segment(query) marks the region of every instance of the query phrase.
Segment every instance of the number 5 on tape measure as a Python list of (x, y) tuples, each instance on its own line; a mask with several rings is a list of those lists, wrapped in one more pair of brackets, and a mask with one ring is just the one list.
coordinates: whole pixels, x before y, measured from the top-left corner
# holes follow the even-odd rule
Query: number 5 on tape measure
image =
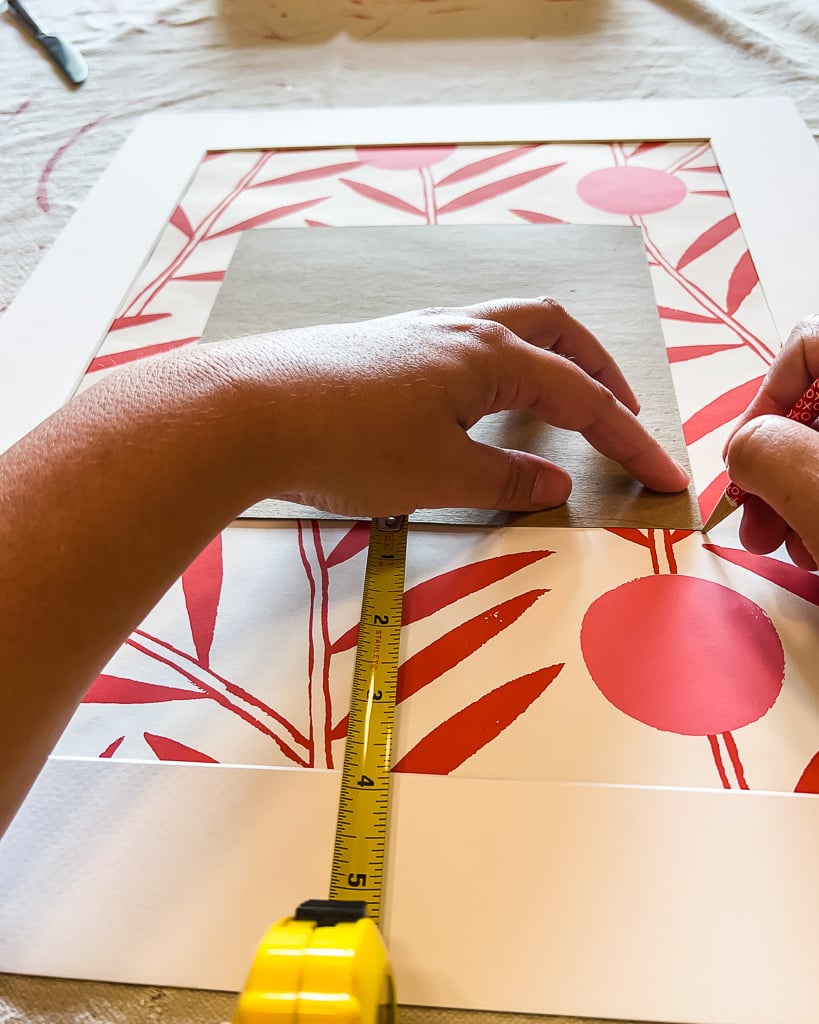
[(405, 516), (373, 521), (366, 568), (330, 886), (330, 900), (310, 900), (300, 906), (293, 917), (278, 921), (262, 939), (234, 1017), (234, 1024), (393, 1024), (396, 1013), (395, 991), (389, 957), (377, 927), (381, 910), (389, 813), (389, 791), (408, 526)]

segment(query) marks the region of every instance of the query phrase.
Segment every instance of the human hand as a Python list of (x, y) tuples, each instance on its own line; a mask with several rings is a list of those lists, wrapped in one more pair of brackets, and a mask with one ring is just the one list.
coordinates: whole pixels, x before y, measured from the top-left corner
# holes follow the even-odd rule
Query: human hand
[(813, 571), (819, 563), (819, 434), (809, 426), (783, 418), (819, 374), (819, 316), (812, 316), (796, 326), (770, 368), (759, 392), (740, 421), (726, 448), (727, 469), (732, 480), (747, 493), (740, 530), (741, 543), (752, 553), (772, 552), (784, 542), (794, 564)]
[(669, 491), (685, 488), (689, 478), (636, 421), (637, 401), (613, 361), (590, 333), (550, 300), (505, 300), (457, 310), (422, 311), (363, 323), (297, 330), (184, 349), (129, 364), (80, 393), (0, 457), (0, 634), (0, 833), (12, 816), (90, 684), (120, 645), (209, 541), (247, 507), (265, 496), (277, 496), (360, 517), (401, 514), (419, 507), (466, 506), (522, 510), (563, 503), (571, 482), (564, 470), (530, 454), (504, 451), (474, 442), (465, 431), (484, 415), (502, 409), (527, 409), (550, 424), (574, 429), (652, 488)]
[(613, 359), (591, 333), (552, 300), (505, 299), (460, 309), (423, 310), (361, 323), (312, 328), (257, 336), (226, 344), (225, 351), (240, 350), (253, 367), (259, 399), (267, 409), (269, 428), (256, 433), (257, 441), (274, 440), (277, 451), (268, 453), (272, 471), (263, 496), (277, 496), (347, 515), (372, 516), (412, 512), (415, 508), (458, 507), (525, 510), (561, 505), (568, 498), (572, 482), (564, 469), (532, 454), (495, 448), (472, 440), (465, 432), (485, 415), (502, 410), (526, 409), (548, 424), (581, 432), (593, 447), (618, 462), (646, 486), (668, 493), (686, 488), (689, 477), (637, 421), (638, 402)]

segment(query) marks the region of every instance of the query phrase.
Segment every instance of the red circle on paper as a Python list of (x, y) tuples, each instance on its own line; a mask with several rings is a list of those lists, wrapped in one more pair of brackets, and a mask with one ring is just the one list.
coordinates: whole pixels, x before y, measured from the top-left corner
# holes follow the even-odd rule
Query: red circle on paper
[(712, 735), (740, 728), (762, 717), (773, 705), (781, 690), (784, 674), (784, 653), (777, 631), (763, 610), (752, 601), (720, 584), (694, 577), (678, 575), (657, 575), (635, 579), (602, 595), (588, 609), (581, 628), (581, 648), (589, 673), (606, 699), (625, 714), (656, 729), (687, 735)]
[(579, 180), (576, 190), (581, 199), (589, 205), (609, 213), (629, 215), (641, 215), (659, 212), (675, 206), (685, 198), (687, 191), (685, 184), (675, 175), (654, 169), (634, 166), (617, 166), (591, 172)]
[(455, 145), (443, 146), (430, 146), (415, 147), (392, 146), (374, 147), (356, 147), (356, 156), (363, 162), (382, 169), (393, 170), (401, 170), (425, 168), (442, 161), (451, 155), (456, 149)]

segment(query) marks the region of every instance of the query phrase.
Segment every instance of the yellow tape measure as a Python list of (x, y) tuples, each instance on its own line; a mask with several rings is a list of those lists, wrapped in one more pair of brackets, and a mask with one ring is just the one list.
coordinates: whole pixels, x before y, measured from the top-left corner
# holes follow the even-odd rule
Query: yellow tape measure
[(406, 517), (373, 521), (366, 570), (337, 825), (330, 888), (331, 900), (365, 900), (370, 917), (378, 924), (380, 918), (388, 822), (390, 775), (403, 599), (407, 532)]
[(390, 517), (372, 522), (365, 577), (331, 876), (329, 900), (311, 900), (300, 905), (295, 914), (274, 924), (261, 942), (234, 1017), (234, 1024), (373, 1024), (391, 1024), (396, 1014), (395, 991), (389, 956), (377, 927), (380, 919), (389, 815), (390, 768), (394, 725), (408, 525), (406, 517)]

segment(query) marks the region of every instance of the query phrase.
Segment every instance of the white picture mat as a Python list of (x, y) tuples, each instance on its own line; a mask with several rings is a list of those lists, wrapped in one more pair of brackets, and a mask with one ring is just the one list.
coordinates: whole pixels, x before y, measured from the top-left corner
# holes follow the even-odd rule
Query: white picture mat
[[(468, 801), (462, 792), (466, 780), (401, 778), (392, 840), (396, 865), (388, 896), (388, 931), (404, 1000), (442, 1005), (482, 1006), (478, 982), (487, 976), (497, 988), (496, 1008), (670, 1019), (720, 1021), (815, 1020), (819, 999), (811, 981), (819, 907), (810, 854), (819, 838), (819, 806), (810, 798), (771, 795), (477, 782)], [(785, 100), (701, 103), (575, 104), (504, 108), (161, 116), (145, 120), (0, 323), (0, 395), (4, 410), (0, 442), (8, 444), (69, 396), (203, 155), (209, 149), (396, 143), (708, 138), (715, 151), (781, 335), (815, 303), (819, 290), (819, 153), (792, 106)], [(0, 968), (23, 971), (22, 952), (34, 953), (46, 973), (65, 973), (66, 943), (77, 945), (76, 907), (64, 885), (73, 865), (85, 864), (85, 899), (92, 889), (98, 915), (91, 940), (100, 965), (114, 959), (120, 980), (163, 981), (142, 958), (165, 921), (154, 921), (149, 942), (133, 863), (149, 863), (163, 886), (190, 876), (192, 848), (170, 826), (192, 802), (246, 823), (244, 832), (207, 820), (225, 844), (197, 844), (196, 878), (221, 878), (227, 849), (241, 867), (246, 913), (260, 910), (260, 893), (272, 893), (263, 923), (240, 918), (242, 907), (228, 899), (226, 911), (242, 934), (242, 960), (268, 922), (308, 895), (292, 867), (304, 852), (291, 838), (316, 843), (316, 821), (325, 821), (331, 782), (289, 783), (298, 773), (242, 768), (225, 769), (225, 790), (201, 767), (117, 765), (93, 763), (125, 803), (128, 793), (143, 801), (137, 821), (123, 813), (114, 825), (86, 793), (80, 760), (53, 761), (0, 850), (0, 875), (47, 858), (60, 872), (39, 871), (29, 903), (4, 910)], [(565, 983), (567, 1001), (519, 1006), (518, 986), (506, 967), (490, 971), (481, 958), (492, 956), (505, 966), (509, 948), (542, 947), (549, 914), (520, 919), (510, 899), (502, 916), (503, 878), (515, 879), (540, 907), (561, 906), (567, 879), (547, 870), (521, 875), (518, 851), (553, 844), (557, 835), (565, 846), (565, 863), (603, 881), (606, 901), (591, 891), (570, 911), (600, 942), (577, 960), (578, 945), (567, 942), (564, 960), (543, 960)], [(435, 837), (427, 852), (470, 849), (470, 862), (459, 861), (457, 888), (448, 877), (423, 900), (417, 876), (402, 874), (400, 835), (410, 835), (415, 858), (421, 834)], [(671, 890), (685, 893), (663, 935), (675, 945), (665, 972), (659, 969), (657, 899)], [(153, 773), (159, 769), (166, 802), (165, 833), (152, 835)], [(445, 948), (419, 962), (433, 912), (448, 924), (439, 937)], [(302, 825), (269, 809), (297, 794), (304, 796)], [(477, 898), (489, 897), (496, 928), (475, 929)], [(501, 851), (466, 835), (469, 821), (504, 839)], [(261, 851), (252, 829), (267, 811), (273, 829)], [(52, 827), (54, 807), (71, 808), (70, 825), (58, 835)], [(633, 969), (629, 979), (602, 969), (614, 954)], [(702, 940), (715, 932), (726, 937), (724, 963)], [(211, 953), (210, 978), (236, 936), (224, 933), (225, 948)], [(713, 895), (732, 878), (733, 903), (714, 903)], [(221, 893), (203, 883), (192, 890), (221, 907)], [(106, 928), (114, 923), (113, 906), (122, 942), (113, 953)], [(97, 838), (93, 886), (87, 860), (89, 834)], [(260, 798), (256, 788), (261, 770), (272, 795)], [(451, 816), (454, 793), (462, 800), (463, 821)], [(465, 953), (457, 963), (449, 954), (460, 939)], [(571, 796), (555, 804), (547, 794), (558, 790)], [(182, 771), (191, 781), (181, 791), (175, 777)], [(586, 829), (566, 829), (566, 821), (578, 819)], [(634, 813), (621, 815), (621, 800), (628, 801)], [(687, 816), (671, 810), (684, 798)], [(515, 805), (508, 833), (501, 824)], [(595, 793), (591, 806), (578, 793)]]
[(777, 328), (783, 339), (795, 322), (813, 309), (819, 288), (819, 205), (816, 201), (819, 150), (792, 103), (783, 97), (763, 100), (581, 102), (500, 106), (424, 107), (272, 112), (228, 112), (147, 116), (122, 148), (0, 322), (0, 449), (5, 449), (72, 394), (132, 283), (207, 151), (215, 150), (403, 144), (709, 139), (742, 227)]
[[(384, 932), (397, 974), (399, 1000), (409, 1004), (485, 1008), (643, 1020), (815, 1024), (819, 999), (816, 848), (819, 831), (819, 801), (809, 796), (532, 782), (517, 783), (396, 775), (394, 781)], [(57, 976), (81, 975), (93, 940), (96, 979), (234, 990), (242, 985), (260, 935), (304, 898), (326, 895), (339, 777), (336, 772), (53, 758), (1, 850), (2, 876), (13, 880), (18, 901), (4, 912), (0, 951), (3, 970), (23, 972), (39, 959)], [(525, 854), (542, 850), (539, 874), (534, 878)], [(48, 833), (51, 842), (34, 848), (29, 837)], [(38, 928), (29, 927), (31, 907), (37, 910)]]

